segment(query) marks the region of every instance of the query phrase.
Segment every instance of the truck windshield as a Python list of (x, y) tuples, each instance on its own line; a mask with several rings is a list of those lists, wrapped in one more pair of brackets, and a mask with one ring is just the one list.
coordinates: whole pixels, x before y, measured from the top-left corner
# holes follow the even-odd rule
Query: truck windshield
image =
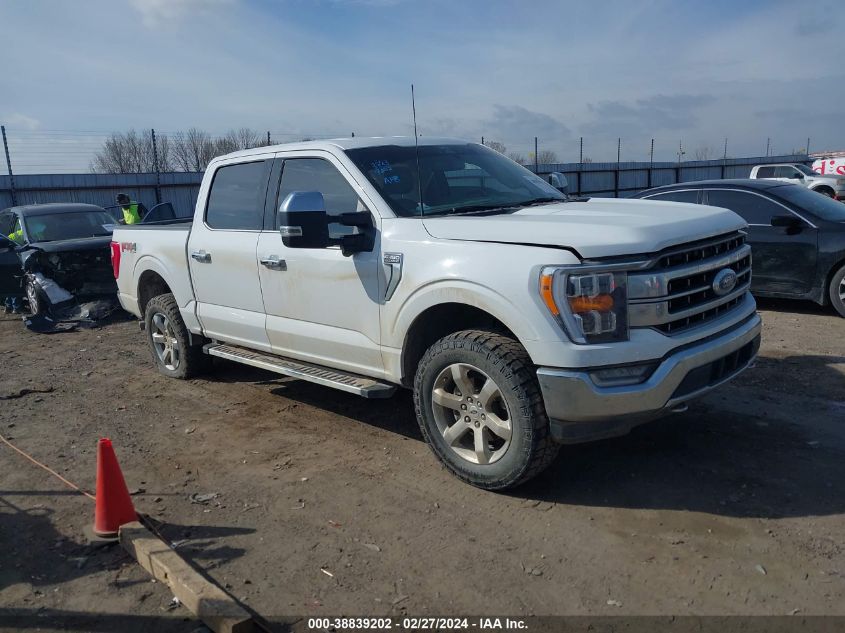
[(43, 242), (85, 238), (111, 235), (116, 221), (105, 211), (81, 211), (79, 212), (49, 213), (28, 216), (24, 217), (27, 238), (29, 242)]
[(419, 170), (414, 146), (389, 145), (346, 150), (348, 156), (378, 191), (397, 216), (428, 216), (511, 211), (528, 204), (566, 200), (566, 196), (535, 174), (492, 149), (476, 144), (446, 144), (442, 145), (420, 145), (419, 150)]
[(799, 210), (804, 210), (824, 220), (835, 222), (845, 222), (845, 204), (827, 196), (798, 185), (785, 185), (787, 186), (773, 188), (771, 192), (781, 198), (797, 206)]

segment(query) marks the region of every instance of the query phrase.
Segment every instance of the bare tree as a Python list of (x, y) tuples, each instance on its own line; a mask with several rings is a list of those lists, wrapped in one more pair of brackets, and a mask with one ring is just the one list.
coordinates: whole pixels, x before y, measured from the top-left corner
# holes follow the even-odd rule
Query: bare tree
[(230, 130), (226, 134), (215, 141), (215, 145), (216, 155), (225, 154), (241, 150), (254, 148), (262, 144), (261, 134), (249, 128), (244, 127), (237, 130)]
[(178, 170), (189, 172), (202, 172), (208, 164), (217, 154), (217, 148), (215, 143), (208, 133), (197, 128), (191, 128), (185, 132), (180, 131), (175, 134), (173, 140), (173, 161)]
[(702, 145), (694, 150), (693, 155), (696, 160), (709, 160), (713, 158), (714, 154), (714, 150), (710, 146), (706, 145)]
[[(95, 156), (91, 163), (91, 171), (105, 173), (149, 173), (155, 170), (156, 164), (150, 131), (137, 132), (134, 128), (125, 133), (115, 133), (105, 140), (102, 148)], [(157, 138), (158, 165), (159, 171), (169, 171), (173, 169), (171, 146), (167, 136), (161, 136)]]
[(551, 150), (539, 150), (537, 157), (537, 164), (553, 164), (558, 163), (558, 158), (555, 152)]
[(507, 148), (503, 143), (496, 141), (489, 141), (484, 144), (489, 148), (502, 154), (506, 154)]
[(508, 153), (507, 152), (507, 157), (513, 161), (519, 164), (526, 164), (526, 159), (524, 155), (518, 152), (513, 151)]

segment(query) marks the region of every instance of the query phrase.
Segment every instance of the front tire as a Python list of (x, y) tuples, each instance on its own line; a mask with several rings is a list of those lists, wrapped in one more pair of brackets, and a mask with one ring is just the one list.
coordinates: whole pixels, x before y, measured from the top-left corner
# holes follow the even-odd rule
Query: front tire
[(515, 340), (504, 335), (483, 331), (467, 330), (452, 334), (439, 340), (426, 351), (418, 366), (414, 384), (415, 409), (422, 434), (436, 456), (448, 470), (461, 479), (480, 488), (498, 490), (515, 487), (536, 476), (552, 463), (560, 448), (550, 437), (549, 425), (535, 372), (525, 349)]
[(832, 304), (841, 317), (845, 317), (845, 264), (833, 274), (829, 287), (829, 296)]
[(27, 279), (25, 286), (25, 292), (30, 313), (35, 316), (47, 313), (49, 304), (45, 292), (31, 279)]
[(191, 338), (182, 318), (177, 304), (173, 295), (168, 293), (154, 297), (148, 304), (145, 311), (145, 331), (153, 360), (159, 372), (165, 376), (180, 379), (187, 379), (207, 371), (210, 366), (210, 358), (203, 353), (201, 346), (191, 345)]

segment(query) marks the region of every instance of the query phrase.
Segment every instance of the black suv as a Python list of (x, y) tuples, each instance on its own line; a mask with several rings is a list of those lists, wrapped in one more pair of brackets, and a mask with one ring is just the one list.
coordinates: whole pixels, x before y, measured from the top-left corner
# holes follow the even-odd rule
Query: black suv
[(823, 305), (829, 303), (845, 318), (845, 204), (800, 186), (779, 181), (741, 179), (689, 182), (649, 189), (632, 196), (636, 198), (712, 205), (734, 211), (748, 223), (748, 241), (752, 246), (753, 263), (752, 292), (759, 296), (808, 299)]

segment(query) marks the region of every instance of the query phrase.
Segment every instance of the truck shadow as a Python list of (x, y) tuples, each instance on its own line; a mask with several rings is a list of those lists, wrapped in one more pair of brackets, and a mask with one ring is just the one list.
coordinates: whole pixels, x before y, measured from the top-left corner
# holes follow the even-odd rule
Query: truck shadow
[[(691, 405), (689, 412), (637, 427), (628, 436), (592, 443), (562, 447), (559, 458), (542, 476), (507, 494), (516, 497), (587, 506), (685, 510), (730, 516), (770, 518), (835, 514), (845, 511), (845, 396), (845, 375), (833, 366), (845, 362), (842, 356), (799, 356), (780, 359), (759, 358), (755, 369), (744, 374), (736, 382)], [(365, 400), (299, 381), (289, 381), (274, 388), (273, 393), (413, 439), (421, 440), (410, 392), (402, 390), (390, 400)], [(800, 409), (808, 404), (794, 400), (797, 394), (811, 399), (819, 409)]]
[(845, 375), (833, 365), (845, 364), (845, 356), (799, 356), (780, 359), (758, 358), (756, 367), (742, 375), (735, 383), (691, 404), (689, 412), (647, 424), (633, 430), (628, 436), (595, 443), (563, 447), (559, 457), (545, 475), (515, 491), (515, 495), (561, 503), (595, 506), (684, 510), (738, 517), (780, 518), (798, 516), (839, 514), (845, 510)]

